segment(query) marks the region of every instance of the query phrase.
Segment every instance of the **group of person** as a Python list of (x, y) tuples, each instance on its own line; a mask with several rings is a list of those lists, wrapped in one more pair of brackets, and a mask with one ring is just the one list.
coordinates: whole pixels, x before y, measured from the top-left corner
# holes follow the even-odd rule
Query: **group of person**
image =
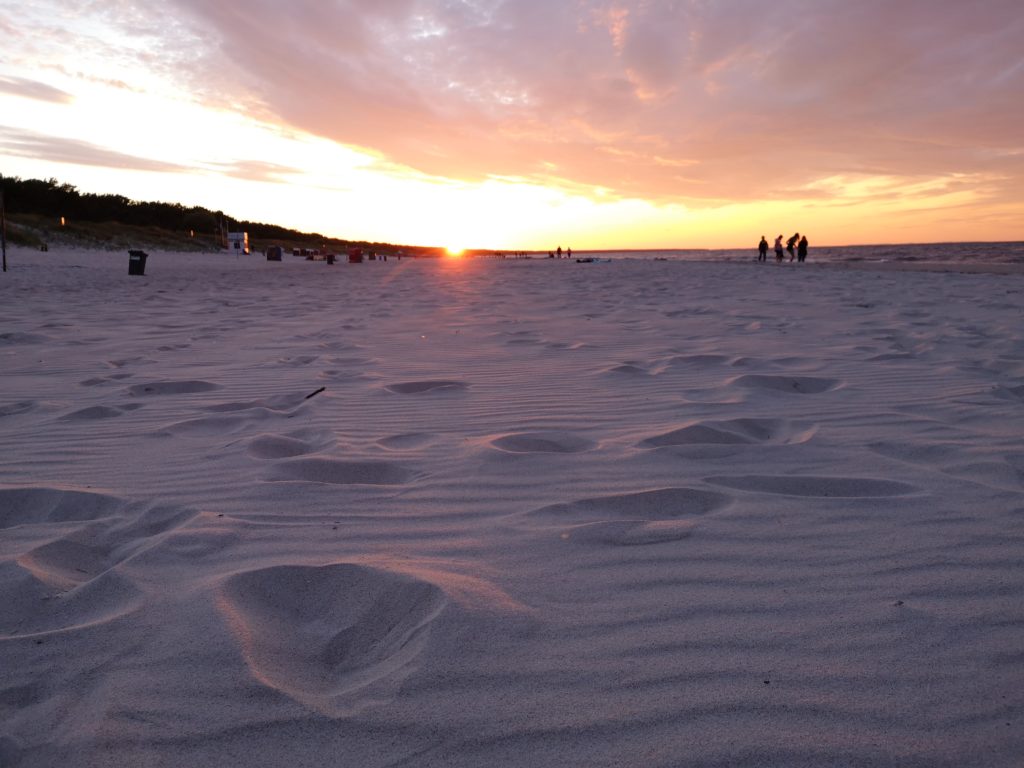
[[(785, 252), (789, 252), (789, 262), (796, 260), (803, 263), (806, 259), (808, 250), (808, 240), (798, 232), (785, 241)], [(774, 245), (775, 254), (777, 264), (784, 261), (783, 235), (779, 234), (775, 240)], [(763, 234), (758, 247), (758, 262), (767, 261), (768, 242)]]

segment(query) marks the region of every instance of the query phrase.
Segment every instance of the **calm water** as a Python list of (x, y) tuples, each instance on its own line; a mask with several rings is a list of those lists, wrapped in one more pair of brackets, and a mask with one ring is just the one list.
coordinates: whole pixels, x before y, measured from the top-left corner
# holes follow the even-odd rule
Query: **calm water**
[[(987, 263), (1024, 263), (1024, 242), (953, 243), (815, 247), (812, 242), (807, 261), (831, 262), (856, 261), (872, 262)], [(574, 252), (574, 257), (689, 260), (698, 261), (728, 261), (735, 262), (756, 260), (756, 237), (749, 249), (698, 249)], [(768, 259), (774, 262), (774, 251), (770, 246)]]

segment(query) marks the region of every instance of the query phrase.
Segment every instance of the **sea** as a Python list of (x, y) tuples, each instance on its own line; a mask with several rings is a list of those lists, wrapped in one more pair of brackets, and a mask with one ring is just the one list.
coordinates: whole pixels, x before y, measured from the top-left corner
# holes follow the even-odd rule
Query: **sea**
[[(807, 262), (907, 262), (959, 264), (1024, 264), (1024, 242), (979, 242), (836, 246), (810, 247)], [(573, 258), (594, 258), (741, 262), (757, 260), (756, 241), (749, 249), (686, 249), (573, 251)], [(770, 247), (767, 259), (774, 262), (774, 250)]]

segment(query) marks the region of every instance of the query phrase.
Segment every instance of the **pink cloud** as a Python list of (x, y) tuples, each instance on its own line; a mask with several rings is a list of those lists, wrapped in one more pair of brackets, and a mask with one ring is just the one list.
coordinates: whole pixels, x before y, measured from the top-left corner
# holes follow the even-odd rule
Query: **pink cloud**
[(788, 194), (819, 178), (855, 173), (916, 177), (1003, 172), (1007, 182), (987, 188), (987, 194), (1006, 194), (1021, 182), (1014, 156), (1024, 115), (1023, 17), (1015, 0), (992, 0), (971, 6), (955, 0), (776, 1), (722, 0), (714, 3), (674, 0), (343, 0), (328, 4), (313, 0), (175, 0), (181, 23), (195, 31), (190, 57), (176, 51), (178, 74), (237, 103), (252, 103), (290, 125), (343, 143), (370, 148), (392, 161), (429, 173), (470, 180), (492, 175), (549, 179), (608, 189), (621, 195), (708, 204)]
[(184, 166), (126, 154), (87, 142), (69, 138), (41, 134), (29, 131), (0, 126), (0, 151), (9, 155), (65, 163), (98, 167), (165, 172), (178, 172), (190, 170)]

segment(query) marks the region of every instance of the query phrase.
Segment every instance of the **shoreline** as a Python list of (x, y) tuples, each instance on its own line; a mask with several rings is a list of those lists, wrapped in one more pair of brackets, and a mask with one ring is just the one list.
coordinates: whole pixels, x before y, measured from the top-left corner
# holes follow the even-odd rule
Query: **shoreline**
[[(762, 264), (766, 267), (792, 267), (796, 269), (836, 269), (856, 271), (901, 272), (924, 272), (1005, 275), (1024, 275), (1024, 263), (1008, 262), (929, 261), (841, 260), (815, 260), (813, 256), (803, 264), (786, 261), (777, 264), (772, 258)], [(45, 252), (21, 246), (8, 246), (8, 271), (15, 266), (13, 262), (16, 257), (30, 257), (32, 264), (74, 255), (92, 257), (127, 258), (127, 250), (110, 250), (90, 248), (64, 247)], [(629, 256), (616, 258), (613, 251), (580, 251), (579, 258), (585, 258), (584, 254), (597, 253), (605, 254), (601, 263), (649, 263), (653, 262), (668, 263), (722, 265), (761, 264), (754, 256), (749, 259), (681, 258), (644, 258)], [(177, 256), (193, 258), (212, 259), (250, 260), (262, 263), (265, 257), (260, 253), (241, 255), (224, 252), (174, 251), (151, 249), (151, 255)], [(575, 264), (576, 253), (572, 259), (552, 259), (539, 254), (526, 256), (502, 258), (487, 256), (460, 257), (469, 262), (491, 263), (524, 262)], [(400, 259), (392, 256), (389, 261), (396, 262), (452, 263), (452, 257), (427, 257), (405, 256)], [(297, 257), (285, 258), (285, 263), (294, 264), (305, 263), (305, 259)], [(337, 266), (344, 269), (347, 265), (344, 258), (339, 258)], [(318, 268), (319, 262), (310, 268)]]

